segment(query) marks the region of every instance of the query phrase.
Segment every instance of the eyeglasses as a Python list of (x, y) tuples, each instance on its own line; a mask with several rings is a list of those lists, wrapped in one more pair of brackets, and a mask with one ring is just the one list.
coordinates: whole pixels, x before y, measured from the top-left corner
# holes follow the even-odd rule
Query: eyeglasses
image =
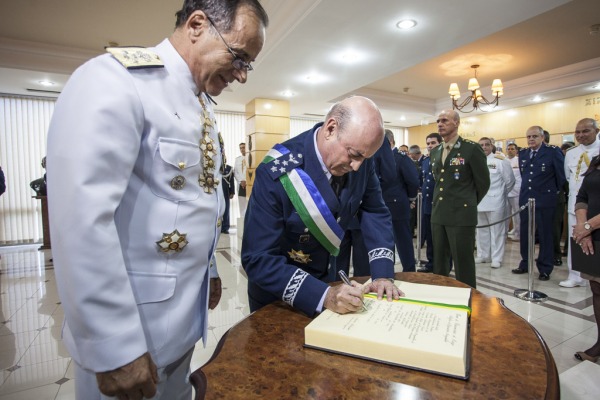
[(235, 53), (227, 43), (217, 28), (215, 24), (207, 14), (206, 16), (209, 21), (213, 26), (215, 30), (227, 48), (227, 49), (233, 58), (232, 64), (235, 69), (239, 70), (250, 71), (254, 70), (251, 64), (243, 60), (240, 56)]

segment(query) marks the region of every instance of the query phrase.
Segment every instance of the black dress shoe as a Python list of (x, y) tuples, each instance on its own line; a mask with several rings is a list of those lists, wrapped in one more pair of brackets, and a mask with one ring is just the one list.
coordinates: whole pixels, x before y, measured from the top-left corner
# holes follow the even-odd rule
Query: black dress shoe
[(540, 273), (539, 278), (539, 280), (544, 281), (548, 281), (550, 278), (549, 274), (545, 273)]
[(561, 266), (563, 264), (561, 258), (559, 257), (555, 257), (553, 261), (554, 266)]
[(432, 270), (429, 269), (424, 267), (422, 267), (418, 269), (417, 272), (426, 273), (432, 273)]
[(511, 272), (515, 274), (524, 274), (528, 272), (529, 271), (519, 268), (515, 268), (514, 270), (513, 268)]

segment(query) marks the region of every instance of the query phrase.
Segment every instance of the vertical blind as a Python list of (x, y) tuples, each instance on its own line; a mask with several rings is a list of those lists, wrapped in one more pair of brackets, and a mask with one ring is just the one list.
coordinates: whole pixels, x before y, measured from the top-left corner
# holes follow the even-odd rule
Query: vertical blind
[[(41, 203), (32, 197), (36, 194), (29, 186), (30, 182), (43, 176), (44, 172), (41, 166), (41, 159), (45, 156), (48, 127), (54, 109), (55, 99), (4, 95), (0, 95), (0, 163), (6, 176), (7, 190), (0, 198), (0, 245), (41, 242), (42, 237)], [(227, 163), (233, 167), (235, 163), (235, 158), (240, 155), (239, 144), (245, 141), (245, 113), (216, 111), (215, 115), (218, 127), (224, 140)], [(301, 118), (290, 118), (290, 138), (314, 127), (321, 119)], [(239, 215), (236, 195), (231, 205), (231, 221), (234, 225)], [(398, 140), (401, 133), (400, 128), (391, 128)]]
[(5, 96), (0, 96), (0, 162), (6, 178), (7, 190), (0, 198), (0, 244), (12, 244), (38, 242), (42, 237), (41, 208), (40, 201), (31, 197), (36, 194), (29, 186), (31, 181), (43, 176), (44, 172), (41, 166), (41, 159), (45, 154), (47, 133), (50, 120), (54, 108), (55, 100), (29, 97)]

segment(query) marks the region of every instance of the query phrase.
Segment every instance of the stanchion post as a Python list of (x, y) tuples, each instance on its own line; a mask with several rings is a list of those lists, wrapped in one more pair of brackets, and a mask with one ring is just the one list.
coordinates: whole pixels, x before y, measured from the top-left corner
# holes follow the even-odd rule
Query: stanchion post
[(416, 260), (415, 264), (417, 269), (421, 267), (421, 253), (422, 247), (421, 232), (422, 226), (421, 228), (422, 214), (422, 192), (417, 194), (416, 202), (417, 212), (416, 211), (417, 216), (416, 243)]
[(533, 290), (533, 273), (535, 262), (535, 206), (535, 199), (531, 197), (528, 201), (528, 269), (528, 289), (518, 289), (513, 292), (515, 296), (521, 299), (534, 302), (543, 302), (547, 300), (548, 296), (541, 292)]

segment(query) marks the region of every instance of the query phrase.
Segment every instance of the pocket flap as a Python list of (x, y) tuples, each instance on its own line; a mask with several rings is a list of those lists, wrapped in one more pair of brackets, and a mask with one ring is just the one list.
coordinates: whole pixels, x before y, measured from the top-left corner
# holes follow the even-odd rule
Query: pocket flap
[(199, 164), (200, 160), (200, 151), (197, 145), (193, 143), (170, 138), (159, 138), (159, 152), (163, 161), (180, 169), (180, 165), (184, 165), (184, 169)]
[(132, 288), (137, 304), (151, 303), (164, 301), (172, 297), (174, 294), (177, 279), (175, 274), (164, 274), (132, 271), (128, 271)]

